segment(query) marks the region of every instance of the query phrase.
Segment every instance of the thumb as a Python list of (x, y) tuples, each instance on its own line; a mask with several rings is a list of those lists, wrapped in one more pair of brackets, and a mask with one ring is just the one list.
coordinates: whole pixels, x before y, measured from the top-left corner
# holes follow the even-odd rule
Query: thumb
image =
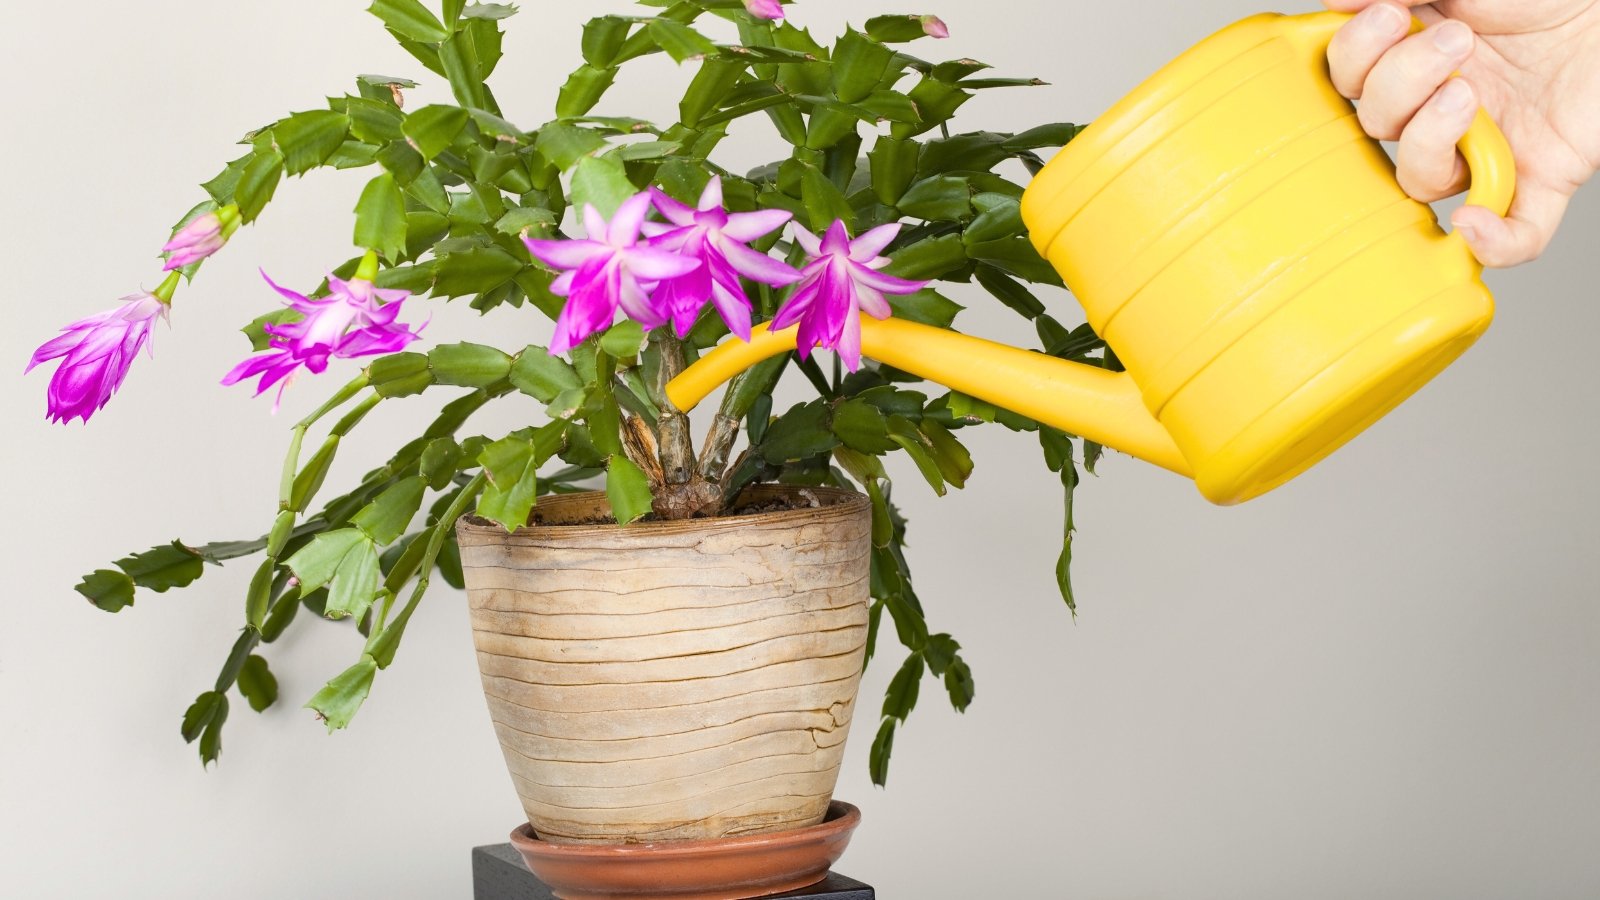
[(1537, 259), (1549, 245), (1565, 213), (1567, 198), (1553, 192), (1539, 192), (1529, 199), (1520, 193), (1508, 217), (1502, 218), (1489, 209), (1478, 206), (1462, 206), (1451, 216), (1452, 226), (1462, 234), (1480, 262), (1489, 268), (1509, 268)]

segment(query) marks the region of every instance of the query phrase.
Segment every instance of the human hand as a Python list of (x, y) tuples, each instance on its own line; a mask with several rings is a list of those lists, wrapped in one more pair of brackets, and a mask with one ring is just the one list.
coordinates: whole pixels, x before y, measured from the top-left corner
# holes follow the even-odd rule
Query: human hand
[[(1572, 195), (1600, 167), (1600, 1), (1585, 0), (1323, 0), (1330, 9), (1360, 13), (1339, 30), (1328, 51), (1334, 85), (1344, 96), (1361, 101), (1357, 112), (1364, 129), (1377, 140), (1398, 140), (1397, 169), (1400, 186), (1419, 201), (1432, 202), (1464, 191), (1470, 175), (1456, 148), (1481, 104), (1496, 121), (1508, 139), (1517, 162), (1518, 185), (1513, 205), (1504, 220), (1483, 207), (1467, 206), (1456, 211), (1451, 220), (1486, 267), (1509, 267), (1538, 258), (1555, 234)], [(1412, 14), (1428, 26), (1424, 32), (1407, 36)]]

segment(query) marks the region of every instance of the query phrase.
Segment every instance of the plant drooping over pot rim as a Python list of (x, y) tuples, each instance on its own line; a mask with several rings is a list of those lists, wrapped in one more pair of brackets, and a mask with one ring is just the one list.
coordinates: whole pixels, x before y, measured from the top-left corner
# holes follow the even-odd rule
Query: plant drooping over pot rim
[[(258, 712), (277, 701), (277, 683), (262, 652), (301, 614), (356, 623), (363, 641), (356, 661), (308, 701), (331, 730), (347, 726), (400, 643), (434, 576), (462, 586), (454, 523), (469, 512), (513, 529), (527, 522), (539, 496), (603, 485), (618, 522), (720, 515), (753, 483), (829, 485), (864, 491), (873, 510), (869, 655), (885, 614), (908, 654), (890, 683), (870, 759), (873, 780), (883, 784), (896, 728), (913, 709), (925, 673), (941, 680), (956, 710), (973, 701), (973, 677), (950, 634), (931, 633), (904, 554), (906, 524), (893, 503), (883, 457), (903, 451), (934, 492), (964, 487), (974, 465), (956, 433), (987, 422), (1034, 433), (1064, 488), (1066, 515), (1057, 579), (1069, 608), (1073, 491), (1102, 448), (959, 394), (917, 391), (914, 377), (860, 358), (860, 316), (895, 316), (949, 329), (961, 309), (936, 286), (972, 283), (1034, 324), (1043, 354), (1117, 367), (1089, 327), (1068, 328), (1046, 313), (1032, 286), (1062, 286), (1025, 237), (1014, 174), (1040, 168), (1039, 150), (1068, 143), (1081, 127), (1049, 123), (1010, 132), (952, 132), (955, 111), (983, 91), (1041, 82), (982, 76), (985, 65), (967, 58), (931, 63), (904, 46), (950, 33), (933, 15), (876, 15), (824, 46), (769, 0), (643, 0), (647, 15), (602, 14), (583, 27), (580, 64), (560, 90), (554, 118), (530, 130), (509, 122), (488, 82), (501, 57), (502, 22), (518, 11), (511, 4), (377, 0), (370, 10), (420, 66), (447, 81), (456, 102), (404, 109), (408, 78), (361, 75), (350, 92), (249, 134), (246, 152), (203, 186), (210, 197), (180, 219), (163, 251), (168, 275), (157, 289), (70, 325), (36, 352), (28, 368), (57, 360), (46, 400), (51, 420), (89, 419), (109, 402), (184, 283), (243, 226), (259, 219), (285, 177), (320, 168), (373, 170), (355, 210), (355, 254), (304, 293), (266, 281), (283, 301), (243, 328), (253, 351), (219, 379), (284, 396), (333, 368), (352, 376), (291, 430), (276, 513), (264, 535), (249, 540), (161, 545), (86, 575), (76, 590), (111, 613), (133, 604), (137, 587), (159, 593), (193, 584), (210, 564), (261, 556), (245, 597), (243, 627), (214, 684), (184, 713), (181, 735), (215, 761), (234, 688)], [(799, 351), (760, 364), (731, 382), (698, 449), (662, 387), (706, 347), (745, 338), (756, 323), (798, 327)], [(442, 395), (449, 401), (419, 420), (419, 435), (341, 494), (318, 500), (341, 443), (375, 407)], [(688, 71), (672, 125), (595, 110), (628, 62), (664, 52)], [(556, 321), (551, 346), (427, 345), (423, 302), (459, 298), (498, 322), (494, 334), (516, 333), (531, 315)], [(788, 149), (784, 157), (740, 176), (713, 158), (733, 122), (765, 119)], [(547, 418), (505, 435), (471, 434), (466, 425), (488, 403), (521, 393), (546, 405)], [(793, 370), (818, 396), (774, 416), (772, 392)]]

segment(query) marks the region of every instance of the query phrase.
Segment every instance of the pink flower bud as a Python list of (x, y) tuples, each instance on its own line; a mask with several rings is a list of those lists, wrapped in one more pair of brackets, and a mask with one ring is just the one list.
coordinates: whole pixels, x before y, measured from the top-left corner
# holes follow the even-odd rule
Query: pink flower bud
[(193, 219), (176, 232), (161, 251), (169, 257), (164, 270), (170, 271), (186, 267), (209, 257), (222, 248), (239, 225), (239, 214), (236, 206), (231, 205), (219, 210), (205, 213)]
[(949, 30), (946, 24), (939, 18), (933, 15), (924, 15), (920, 17), (923, 28), (925, 34), (936, 39), (945, 39), (949, 37)]
[(785, 14), (778, 0), (742, 0), (748, 13), (758, 18), (768, 20), (781, 20), (785, 18)]

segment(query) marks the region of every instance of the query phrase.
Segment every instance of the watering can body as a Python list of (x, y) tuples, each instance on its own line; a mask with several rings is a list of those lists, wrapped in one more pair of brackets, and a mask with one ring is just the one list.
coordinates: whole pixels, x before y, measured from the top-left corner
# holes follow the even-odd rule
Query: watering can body
[[(1328, 81), (1325, 48), (1346, 15), (1255, 16), (1222, 30), (1171, 63), (1086, 129), (1035, 177), (1021, 204), (1034, 247), (1055, 267), (1128, 371), (1118, 374), (900, 320), (864, 321), (862, 354), (1194, 478), (1202, 494), (1220, 505), (1240, 502), (1271, 490), (1306, 470), (1400, 403), (1465, 351), (1490, 324), (1494, 305), (1471, 251), (1460, 237), (1443, 233), (1430, 207), (1406, 197), (1382, 148), (1364, 134), (1352, 107)], [(1505, 139), (1482, 112), (1461, 147), (1474, 177), (1468, 201), (1504, 214), (1513, 192), (1514, 164)], [(750, 345), (724, 344), (669, 385), (671, 399), (684, 409), (743, 366), (793, 346), (793, 334), (760, 333)]]

